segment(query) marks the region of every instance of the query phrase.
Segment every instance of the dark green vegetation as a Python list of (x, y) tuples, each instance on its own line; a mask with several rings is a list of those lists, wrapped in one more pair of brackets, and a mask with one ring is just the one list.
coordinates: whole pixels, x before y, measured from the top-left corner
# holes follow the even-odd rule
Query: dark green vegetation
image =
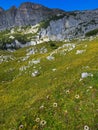
[(94, 30), (87, 32), (85, 35), (89, 37), (90, 36), (92, 36), (98, 34), (98, 29), (94, 29)]
[[(90, 41), (84, 41), (79, 44), (75, 41), (74, 43), (76, 47), (70, 51), (68, 51), (67, 47), (62, 47), (58, 50), (55, 48), (61, 46), (66, 43), (52, 43), (54, 42), (40, 44), (33, 47), (33, 49), (37, 49), (37, 53), (33, 54), (26, 60), (22, 60), (26, 55), (29, 49), (32, 49), (32, 47), (24, 48), (18, 50), (12, 53), (5, 51), (0, 51), (0, 55), (6, 56), (10, 56), (14, 59), (8, 59), (0, 64), (0, 130), (90, 130), (98, 130), (98, 38), (94, 39), (96, 40)], [(88, 77), (81, 80), (81, 73), (84, 72), (92, 73), (94, 77)], [(32, 72), (39, 69), (40, 75), (36, 77), (32, 77)], [(40, 63), (36, 64), (29, 64), (32, 59), (40, 59)], [(56, 59), (48, 61), (46, 57), (52, 53), (54, 52), (53, 57)], [(40, 49), (44, 47), (49, 51), (46, 53), (40, 53)], [(76, 50), (87, 50), (81, 54), (76, 55)], [(20, 71), (21, 66), (28, 66), (26, 70)], [(57, 69), (54, 72), (53, 69)], [(90, 129), (84, 129), (85, 127)], [(72, 45), (72, 43), (69, 44)]]

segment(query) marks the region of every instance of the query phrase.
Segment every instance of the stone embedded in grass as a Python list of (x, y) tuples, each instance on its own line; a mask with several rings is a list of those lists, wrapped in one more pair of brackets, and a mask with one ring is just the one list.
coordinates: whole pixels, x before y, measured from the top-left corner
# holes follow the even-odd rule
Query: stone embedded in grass
[(67, 52), (71, 51), (75, 48), (75, 44), (70, 43), (72, 44), (69, 43), (67, 44), (63, 44), (63, 45), (59, 47), (51, 53), (51, 55), (59, 53), (62, 55), (66, 55), (67, 53)]
[(86, 124), (84, 127), (84, 130), (90, 130), (90, 129)]
[(50, 61), (55, 59), (55, 57), (54, 57), (50, 55), (50, 56), (45, 57), (48, 59), (46, 60), (50, 60)]
[(87, 50), (78, 50), (77, 49), (76, 54), (81, 54), (85, 52)]
[(24, 71), (29, 67), (25, 66), (23, 66), (19, 68), (20, 71)]
[(37, 70), (36, 70), (32, 73), (32, 77), (35, 77), (40, 75), (39, 71)]
[(35, 60), (35, 59), (32, 60), (28, 62), (29, 65), (38, 64), (40, 63), (40, 59)]
[(26, 57), (21, 57), (20, 59), (21, 61), (25, 61), (28, 60), (29, 56), (24, 56)]
[(40, 59), (36, 59), (38, 60), (33, 60), (32, 62), (33, 64), (37, 64), (40, 63)]
[(65, 44), (61, 47), (63, 48), (67, 47), (68, 51), (69, 51), (75, 48), (75, 44), (73, 43), (69, 43)]
[[(75, 48), (75, 44), (72, 44), (72, 43), (70, 44), (69, 42), (68, 44), (65, 44), (61, 47), (66, 49), (63, 49), (64, 52), (67, 52), (67, 51), (69, 52), (72, 51)], [(65, 48), (66, 47), (66, 48)]]
[(84, 71), (81, 75), (81, 78), (93, 77), (93, 74), (85, 72)]
[(26, 54), (27, 56), (30, 55), (28, 56), (36, 54), (38, 52), (36, 48), (30, 48), (26, 51), (29, 53)]
[(0, 58), (0, 63), (5, 62), (7, 62), (11, 60), (12, 60), (16, 59), (10, 55), (4, 56), (5, 55), (1, 55)]
[(40, 49), (40, 54), (43, 54), (48, 52), (47, 48), (43, 47)]

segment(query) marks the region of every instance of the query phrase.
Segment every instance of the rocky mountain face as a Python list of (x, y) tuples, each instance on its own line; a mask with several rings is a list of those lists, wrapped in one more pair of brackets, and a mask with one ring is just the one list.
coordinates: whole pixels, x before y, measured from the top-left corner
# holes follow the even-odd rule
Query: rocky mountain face
[(44, 20), (49, 17), (56, 14), (57, 13), (63, 12), (62, 10), (58, 10), (50, 9), (38, 4), (27, 2), (22, 4), (21, 4), (19, 8), (17, 8), (14, 6), (9, 9), (10, 10), (4, 11), (1, 7), (0, 10), (0, 30), (2, 30), (17, 26), (33, 25), (37, 24), (38, 23), (43, 20)]
[[(87, 33), (93, 30), (96, 30), (97, 33), (96, 34), (98, 33), (98, 9), (95, 10), (79, 11), (65, 12), (61, 10), (57, 9), (50, 9), (41, 5), (28, 2), (25, 3), (21, 4), (19, 8), (16, 8), (14, 5), (13, 7), (6, 11), (4, 9), (0, 8), (0, 30), (10, 29), (6, 36), (5, 33), (5, 32), (1, 35), (0, 33), (0, 47), (2, 47), (4, 45), (5, 48), (5, 44), (7, 48), (23, 47), (25, 46), (38, 44), (43, 42), (54, 41), (62, 41), (71, 40), (69, 39), (84, 37), (86, 33)], [(30, 25), (29, 28), (26, 28), (22, 29), (22, 27), (28, 26), (26, 25)], [(18, 27), (18, 29), (16, 31), (14, 27)]]
[(74, 38), (76, 37), (83, 36), (88, 32), (90, 31), (98, 28), (98, 10), (94, 10), (92, 11), (86, 11), (78, 12), (80, 11), (75, 12), (71, 12), (66, 14), (62, 19), (55, 20), (51, 20), (48, 27), (46, 29), (42, 29), (40, 33), (41, 36), (44, 40), (44, 37), (48, 37), (51, 40), (63, 40), (67, 38), (68, 39)]

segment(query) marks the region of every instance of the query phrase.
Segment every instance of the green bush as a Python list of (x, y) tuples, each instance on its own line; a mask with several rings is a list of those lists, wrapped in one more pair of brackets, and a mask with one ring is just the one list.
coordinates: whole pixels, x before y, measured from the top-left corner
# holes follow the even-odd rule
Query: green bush
[(58, 47), (54, 42), (50, 41), (49, 44), (52, 49), (57, 49)]
[(85, 34), (85, 36), (89, 36), (87, 37), (92, 36), (98, 34), (98, 29), (96, 29), (91, 31), (90, 31)]

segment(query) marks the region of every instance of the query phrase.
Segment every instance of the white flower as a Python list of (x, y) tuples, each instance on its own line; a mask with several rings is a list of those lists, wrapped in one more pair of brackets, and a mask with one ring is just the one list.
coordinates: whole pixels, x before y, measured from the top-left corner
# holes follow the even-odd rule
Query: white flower
[(76, 54), (81, 54), (86, 51), (84, 50), (78, 50), (77, 49)]
[(41, 74), (38, 72), (40, 71), (36, 70), (32, 73), (32, 77), (35, 77)]
[(57, 103), (53, 103), (53, 107), (57, 107), (59, 105)]
[(89, 130), (89, 128), (86, 124), (84, 127), (84, 130)]
[(66, 90), (66, 94), (69, 94), (71, 92), (68, 90)]
[(22, 129), (23, 129), (23, 127), (25, 126), (21, 125), (19, 126), (19, 130)]
[(47, 122), (44, 120), (43, 119), (40, 123), (41, 127), (42, 126), (46, 125)]
[(81, 97), (79, 95), (75, 95), (75, 98), (78, 99)]
[(40, 118), (36, 118), (35, 122), (36, 120), (36, 122), (40, 122)]
[(50, 61), (55, 59), (55, 57), (54, 57), (50, 55), (51, 56), (47, 56), (47, 60), (51, 60)]

